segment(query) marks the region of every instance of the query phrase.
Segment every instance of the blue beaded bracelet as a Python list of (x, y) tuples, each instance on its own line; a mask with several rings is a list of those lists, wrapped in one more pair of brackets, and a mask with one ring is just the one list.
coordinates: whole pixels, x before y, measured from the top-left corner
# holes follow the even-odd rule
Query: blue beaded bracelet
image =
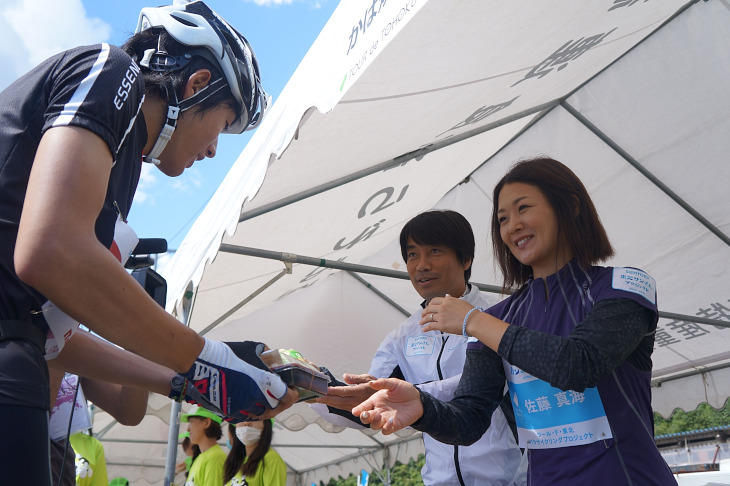
[(464, 319), (463, 322), (462, 330), (463, 336), (468, 338), (469, 337), (466, 331), (466, 329), (467, 321), (472, 312), (479, 310), (475, 307), (474, 307), (466, 314)]

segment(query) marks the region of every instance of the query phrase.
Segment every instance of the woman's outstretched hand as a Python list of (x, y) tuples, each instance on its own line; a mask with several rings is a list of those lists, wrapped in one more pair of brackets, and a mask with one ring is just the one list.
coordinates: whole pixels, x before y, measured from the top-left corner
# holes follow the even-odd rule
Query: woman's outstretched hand
[(369, 424), (372, 429), (381, 430), (384, 435), (389, 435), (412, 424), (423, 415), (423, 408), (421, 403), (419, 391), (411, 383), (393, 378), (381, 378), (370, 383), (371, 387), (378, 391), (365, 401), (352, 409), (352, 413), (364, 423)]

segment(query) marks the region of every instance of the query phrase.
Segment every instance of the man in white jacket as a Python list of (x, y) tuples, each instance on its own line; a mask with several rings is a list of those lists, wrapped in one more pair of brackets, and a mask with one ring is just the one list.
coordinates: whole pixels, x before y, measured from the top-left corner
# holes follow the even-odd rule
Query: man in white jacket
[[(347, 422), (341, 417), (360, 423), (349, 413), (351, 409), (375, 392), (367, 385), (370, 380), (383, 377), (395, 377), (403, 379), (442, 400), (451, 399), (460, 378), (465, 360), (467, 338), (435, 331), (423, 332), (419, 323), (422, 314), (420, 308), (385, 338), (376, 352), (368, 375), (345, 374), (345, 380), (350, 386), (329, 387), (329, 394), (316, 400), (328, 406), (328, 412), (321, 406), (312, 406), (328, 420), (340, 424)], [(413, 218), (403, 228), (400, 235), (401, 251), (413, 286), (423, 299), (421, 306), (425, 306), (431, 298), (447, 295), (460, 296), (476, 307), (486, 308), (492, 305), (484, 299), (477, 288), (469, 284), (475, 244), (471, 226), (461, 214), (453, 211), (428, 211)], [(508, 486), (525, 484), (525, 467), (520, 467), (522, 455), (503, 412), (498, 408), (493, 414), (490, 427), (478, 441), (468, 447), (443, 444), (426, 434), (423, 435), (426, 455), (422, 476), (425, 485), (447, 485), (462, 486), (491, 485)]]

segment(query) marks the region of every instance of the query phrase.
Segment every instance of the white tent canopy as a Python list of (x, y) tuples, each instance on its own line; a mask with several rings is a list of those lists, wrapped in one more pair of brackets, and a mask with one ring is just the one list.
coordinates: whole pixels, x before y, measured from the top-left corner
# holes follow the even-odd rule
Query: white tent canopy
[[(293, 348), (336, 373), (365, 372), (381, 338), (418, 306), (419, 298), (407, 281), (296, 263), (297, 256), (404, 271), (396, 238), (403, 224), (419, 212), (435, 207), (455, 209), (471, 220), (478, 242), (471, 281), (500, 287), (488, 244), (492, 186), (520, 158), (546, 154), (569, 165), (586, 184), (617, 251), (610, 264), (641, 267), (656, 279), (661, 312), (654, 356), (654, 409), (667, 416), (675, 407), (693, 409), (702, 401), (720, 408), (730, 394), (730, 330), (723, 323), (730, 322), (730, 204), (726, 195), (730, 172), (730, 90), (730, 7), (725, 0), (602, 1), (524, 2), (421, 0), (390, 1), (350, 0), (341, 3), (267, 117), (173, 258), (168, 273), (170, 308), (180, 308), (185, 290), (193, 289), (189, 326), (219, 340), (261, 340), (273, 347)], [(276, 419), (274, 445), (290, 467), (290, 484), (306, 484), (408, 458), (420, 449), (418, 434), (389, 437), (349, 429), (336, 433), (305, 405), (297, 405)], [(108, 469), (160, 485), (170, 403), (155, 397), (143, 425), (130, 429), (110, 423), (101, 436), (110, 464), (148, 464), (153, 470), (112, 465)], [(292, 265), (251, 255), (251, 248), (287, 253)]]

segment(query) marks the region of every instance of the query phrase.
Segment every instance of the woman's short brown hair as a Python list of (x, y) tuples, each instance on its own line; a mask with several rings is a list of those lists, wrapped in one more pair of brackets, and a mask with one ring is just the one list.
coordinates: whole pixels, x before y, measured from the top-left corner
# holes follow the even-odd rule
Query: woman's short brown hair
[(526, 283), (532, 275), (532, 269), (518, 261), (501, 238), (499, 222), (497, 216), (499, 196), (502, 189), (508, 183), (522, 183), (532, 185), (541, 191), (555, 212), (558, 226), (558, 244), (568, 244), (579, 264), (584, 268), (607, 259), (614, 255), (614, 251), (592, 201), (580, 179), (565, 165), (549, 157), (540, 157), (521, 161), (514, 165), (496, 185), (493, 192), (493, 209), (491, 225), (494, 255), (502, 271), (504, 279), (503, 286), (505, 290)]

